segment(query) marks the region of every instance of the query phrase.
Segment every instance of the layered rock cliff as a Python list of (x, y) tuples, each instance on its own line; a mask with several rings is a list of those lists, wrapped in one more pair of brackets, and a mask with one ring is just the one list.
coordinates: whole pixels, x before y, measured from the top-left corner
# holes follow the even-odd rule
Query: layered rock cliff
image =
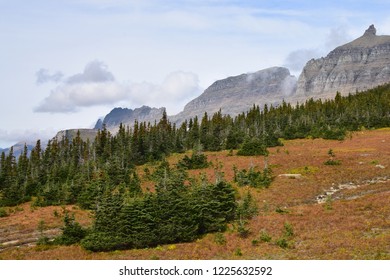
[(368, 89), (386, 83), (390, 81), (390, 36), (377, 36), (375, 26), (371, 25), (362, 36), (351, 42), (336, 48), (332, 51), (324, 58), (310, 60), (304, 68), (298, 80), (296, 98), (304, 99), (309, 97), (320, 98), (333, 98), (338, 90), (344, 95)]
[(175, 116), (170, 117), (171, 120), (179, 123), (183, 121), (187, 118), (196, 116), (201, 117), (206, 112), (211, 115), (219, 110), (224, 114), (228, 114), (233, 116), (249, 110), (254, 104), (262, 106), (266, 103), (271, 104), (279, 103), (284, 99), (294, 93), (296, 84), (296, 78), (290, 74), (288, 69), (280, 67), (273, 67), (249, 74), (243, 74), (216, 81), (209, 87), (198, 97), (188, 103), (182, 112)]

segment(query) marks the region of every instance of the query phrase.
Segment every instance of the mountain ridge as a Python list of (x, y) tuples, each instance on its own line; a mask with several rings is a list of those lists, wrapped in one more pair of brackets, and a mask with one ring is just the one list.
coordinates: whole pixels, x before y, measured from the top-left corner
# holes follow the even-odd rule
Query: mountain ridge
[(330, 98), (338, 91), (343, 95), (369, 89), (380, 85), (390, 81), (390, 36), (385, 35), (381, 36), (377, 36), (375, 26), (371, 25), (362, 36), (348, 43), (338, 47), (333, 50), (325, 57), (317, 59), (312, 59), (308, 61), (298, 79), (297, 86), (296, 97), (302, 100), (313, 97), (318, 98)]
[(234, 116), (246, 111), (251, 108), (253, 104), (262, 106), (267, 103), (277, 104), (290, 95), (295, 91), (296, 78), (292, 76), (287, 68), (281, 67), (270, 67), (253, 73), (243, 74), (216, 81), (205, 90), (202, 94), (186, 104), (182, 112), (169, 118), (174, 122), (181, 123), (187, 118), (196, 116), (201, 117), (205, 111), (210, 115), (220, 110), (224, 114), (228, 114)]
[[(375, 25), (370, 25), (363, 35), (343, 45), (337, 47), (331, 51), (324, 57), (309, 60), (306, 64), (298, 78), (294, 77), (287, 68), (275, 66), (252, 73), (245, 73), (215, 81), (203, 93), (186, 104), (180, 113), (169, 116), (170, 121), (178, 125), (190, 118), (203, 116), (206, 111), (209, 116), (218, 111), (233, 116), (248, 111), (254, 104), (262, 107), (266, 104), (276, 106), (284, 101), (292, 103), (303, 102), (308, 99), (326, 99), (333, 98), (338, 91), (343, 95), (365, 90), (390, 82), (390, 35), (377, 36)], [(102, 119), (98, 119), (93, 129), (81, 129), (81, 134), (91, 138), (104, 124), (111, 133), (117, 133), (120, 123), (131, 127), (135, 121), (153, 123), (162, 117), (165, 107), (153, 108), (145, 105), (139, 108), (132, 109), (115, 107)], [(80, 129), (71, 129), (58, 132), (56, 137), (71, 137)]]

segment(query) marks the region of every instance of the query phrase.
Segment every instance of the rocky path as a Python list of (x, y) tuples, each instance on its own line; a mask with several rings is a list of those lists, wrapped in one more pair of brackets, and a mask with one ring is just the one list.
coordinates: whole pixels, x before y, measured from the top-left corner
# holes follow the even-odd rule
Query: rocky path
[[(383, 177), (378, 177), (368, 180), (363, 181), (360, 183), (353, 183), (353, 182), (338, 184), (340, 185), (330, 187), (329, 189), (325, 190), (323, 194), (318, 195), (315, 199), (318, 204), (326, 203), (329, 199), (333, 200), (337, 200), (344, 199), (349, 200), (358, 198), (368, 194), (384, 192), (390, 191), (390, 188), (384, 188), (374, 189), (366, 188), (374, 185), (390, 183), (390, 176), (381, 176)], [(360, 190), (352, 193), (354, 194), (348, 195), (341, 193), (345, 190)]]
[(20, 230), (16, 227), (12, 227), (5, 229), (0, 229), (0, 251), (9, 248), (13, 247), (28, 246), (35, 245), (37, 241), (38, 241), (40, 237), (46, 237), (50, 240), (57, 236), (61, 233), (61, 229), (57, 228), (44, 230), (41, 232), (37, 230)]

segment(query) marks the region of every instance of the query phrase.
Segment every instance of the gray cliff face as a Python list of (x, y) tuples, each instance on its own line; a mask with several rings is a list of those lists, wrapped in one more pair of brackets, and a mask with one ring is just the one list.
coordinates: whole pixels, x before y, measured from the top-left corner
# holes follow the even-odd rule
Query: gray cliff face
[(365, 31), (364, 35), (349, 43), (339, 47), (330, 52), (325, 58), (315, 59), (310, 60), (304, 68), (298, 80), (296, 97), (306, 98), (310, 97), (321, 98), (332, 98), (338, 90), (344, 95), (372, 88), (390, 81), (390, 36), (377, 36), (375, 27), (372, 25)]
[(188, 103), (182, 112), (175, 116), (169, 117), (172, 121), (180, 123), (186, 119), (196, 116), (201, 117), (206, 112), (210, 116), (219, 110), (224, 114), (228, 114), (232, 116), (248, 111), (254, 104), (262, 106), (266, 103), (271, 104), (279, 103), (295, 92), (296, 82), (296, 78), (290, 75), (289, 69), (278, 67), (273, 67), (249, 74), (242, 74), (238, 76), (230, 77), (215, 82), (198, 97)]
[(108, 130), (115, 133), (118, 129), (121, 122), (124, 126), (133, 126), (136, 119), (139, 122), (149, 122), (152, 124), (156, 121), (158, 122), (161, 118), (165, 109), (164, 107), (160, 108), (152, 108), (147, 106), (143, 106), (135, 109), (121, 108), (114, 108), (110, 113), (106, 115), (103, 121), (99, 120), (98, 121), (95, 126), (95, 129), (100, 129), (105, 125)]
[(68, 129), (59, 131), (54, 138), (58, 140), (59, 141), (65, 138), (69, 140), (71, 140), (76, 137), (78, 132), (80, 133), (80, 137), (83, 141), (87, 141), (88, 140), (92, 142), (93, 142), (95, 138), (97, 133), (97, 129), (90, 129), (81, 128), (77, 129)]

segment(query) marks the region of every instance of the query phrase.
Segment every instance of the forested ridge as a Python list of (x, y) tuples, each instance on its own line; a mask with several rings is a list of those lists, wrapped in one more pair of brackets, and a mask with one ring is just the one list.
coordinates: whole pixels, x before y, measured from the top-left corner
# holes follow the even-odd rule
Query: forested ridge
[[(133, 128), (120, 126), (118, 134), (112, 136), (106, 128), (99, 131), (94, 141), (83, 141), (78, 133), (74, 139), (51, 139), (43, 151), (39, 139), (29, 155), (26, 148), (17, 160), (11, 147), (9, 154), (2, 153), (0, 161), (0, 206), (10, 206), (31, 200), (36, 206), (75, 204), (95, 212), (95, 222), (93, 228), (87, 231), (78, 227), (76, 222), (68, 218), (67, 223), (70, 237), (77, 235), (75, 242), (81, 241), (85, 248), (97, 251), (130, 248), (139, 248), (175, 242), (191, 241), (204, 233), (224, 230), (227, 222), (244, 217), (249, 217), (250, 209), (236, 200), (234, 187), (221, 176), (214, 182), (208, 182), (206, 178), (190, 178), (186, 170), (192, 167), (199, 168), (208, 163), (201, 151), (238, 150), (237, 155), (267, 155), (267, 147), (282, 145), (281, 139), (292, 139), (308, 137), (343, 140), (348, 131), (385, 127), (390, 126), (390, 85), (384, 85), (371, 90), (343, 97), (338, 92), (333, 100), (309, 100), (302, 104), (290, 104), (283, 102), (279, 107), (265, 106), (261, 109), (257, 106), (235, 117), (225, 116), (218, 112), (211, 116), (205, 115), (200, 119), (196, 118), (190, 119), (177, 127), (169, 121), (165, 112), (159, 122), (153, 124), (135, 122)], [(141, 190), (142, 177), (136, 172), (136, 166), (155, 161), (158, 165), (150, 177), (156, 184), (154, 193)], [(251, 177), (254, 173), (260, 183), (258, 187), (267, 187), (271, 182), (272, 171), (266, 166), (263, 172), (248, 171)], [(171, 166), (163, 159), (173, 153), (182, 153), (189, 150), (194, 150), (192, 157), (184, 156), (180, 165)], [(247, 173), (239, 171), (241, 177)], [(214, 172), (219, 173), (217, 165)]]

